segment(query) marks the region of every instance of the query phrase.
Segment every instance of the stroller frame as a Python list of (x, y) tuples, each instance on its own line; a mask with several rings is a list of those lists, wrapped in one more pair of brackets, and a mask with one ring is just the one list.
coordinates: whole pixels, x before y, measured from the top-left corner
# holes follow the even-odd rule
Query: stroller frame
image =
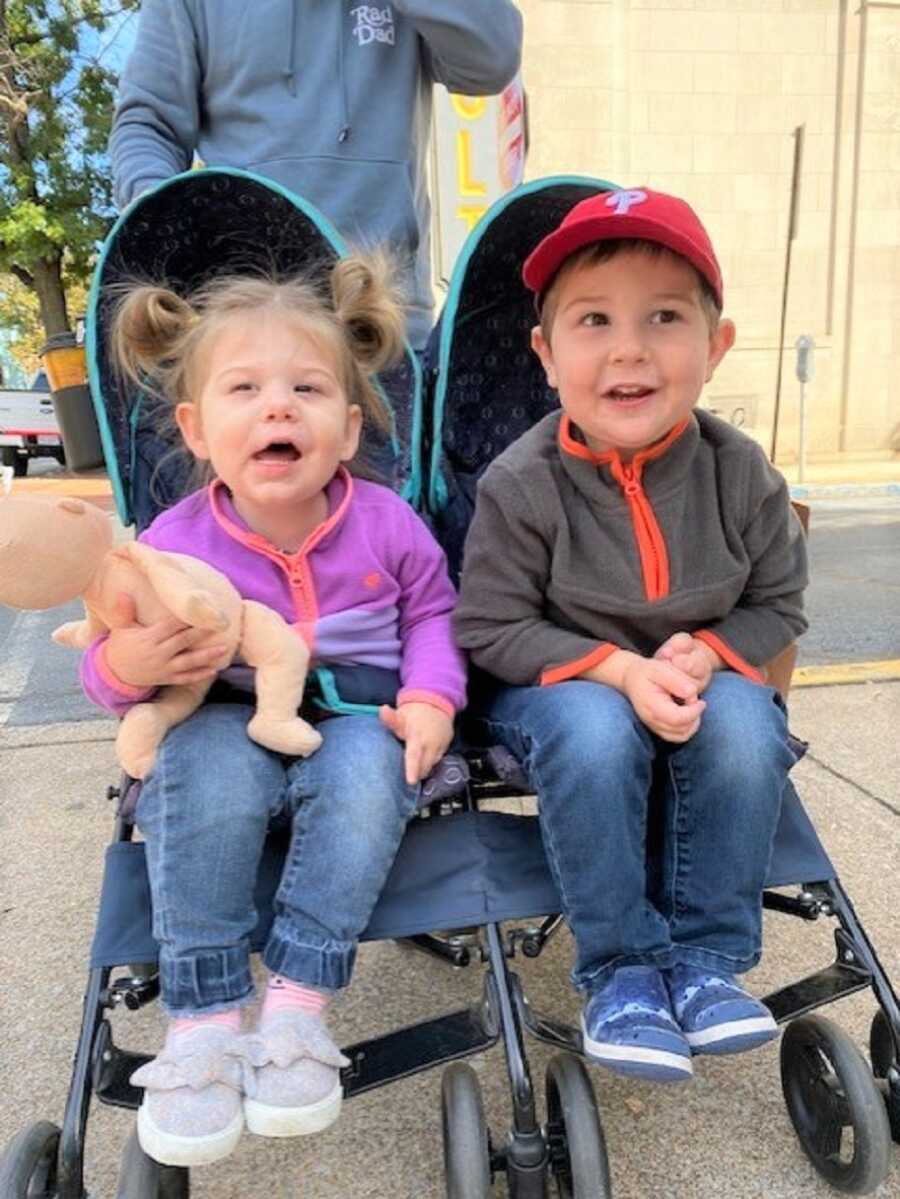
[[(562, 1195), (580, 1195), (572, 1188), (573, 1151), (565, 1118), (569, 1097), (555, 1094), (561, 1084), (548, 1073), (548, 1120), (541, 1124), (525, 1043), (525, 1033), (569, 1055), (582, 1056), (582, 1033), (531, 1008), (519, 976), (508, 965), (518, 952), (535, 959), (563, 922), (559, 914), (550, 914), (539, 924), (505, 929), (501, 923), (489, 923), (473, 933), (425, 934), (403, 940), (459, 969), (478, 959), (487, 964), (479, 1003), (342, 1048), (351, 1063), (341, 1074), (346, 1099), (433, 1067), (444, 1066), (490, 1048), (502, 1038), (512, 1102), (512, 1125), (503, 1143), (487, 1133), (488, 1177), (505, 1174), (511, 1199), (545, 1199), (551, 1177), (556, 1179)], [(804, 884), (795, 896), (772, 890), (764, 891), (763, 907), (809, 922), (825, 917), (834, 919), (835, 959), (831, 964), (766, 996), (763, 1000), (781, 1025), (870, 986), (880, 1007), (872, 1025), (871, 1055), (894, 1141), (900, 1141), (900, 1004), (843, 887), (836, 878)], [(103, 1103), (136, 1110), (143, 1094), (127, 1080), (149, 1057), (116, 1046), (106, 1013), (119, 1007), (137, 1011), (159, 995), (158, 975), (146, 969), (110, 982), (114, 967), (91, 968), (84, 999), (82, 1021), (53, 1174), (55, 1199), (84, 1199), (84, 1142), (92, 1094)], [(496, 781), (482, 757), (469, 755), (472, 779), (465, 797), (429, 814), (430, 819), (443, 819), (460, 809), (476, 811), (481, 800), (514, 798), (528, 793)], [(447, 1143), (457, 1130), (447, 1125), (461, 1120), (454, 1096), (477, 1094), (475, 1075), (465, 1067), (451, 1067), (444, 1077), (445, 1156), (453, 1151)], [(157, 1166), (159, 1199), (188, 1194), (188, 1170), (180, 1167)], [(462, 1135), (468, 1151), (477, 1146), (481, 1130), (462, 1116)], [(113, 841), (131, 840), (132, 824), (119, 814), (116, 819)], [(611, 1194), (607, 1172), (595, 1194)], [(108, 799), (120, 799), (126, 787), (109, 787)], [(856, 1137), (862, 1114), (850, 1112)], [(822, 1132), (810, 1127), (812, 1140)]]

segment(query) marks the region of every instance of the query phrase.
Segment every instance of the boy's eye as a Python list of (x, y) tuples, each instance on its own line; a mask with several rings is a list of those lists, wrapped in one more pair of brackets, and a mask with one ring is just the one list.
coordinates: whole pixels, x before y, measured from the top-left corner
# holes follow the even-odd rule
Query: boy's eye
[(609, 324), (606, 314), (594, 311), (590, 311), (583, 316), (580, 323), (588, 327), (594, 327)]
[(663, 324), (668, 324), (680, 320), (680, 315), (676, 310), (670, 309), (662, 309), (655, 312), (651, 318), (654, 323)]

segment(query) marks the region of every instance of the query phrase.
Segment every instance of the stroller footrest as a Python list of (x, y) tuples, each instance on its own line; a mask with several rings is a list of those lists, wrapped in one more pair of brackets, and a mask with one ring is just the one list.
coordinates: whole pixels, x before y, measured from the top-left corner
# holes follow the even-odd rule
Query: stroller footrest
[(864, 989), (871, 985), (871, 975), (862, 970), (835, 962), (826, 968), (764, 997), (764, 1002), (777, 1022), (781, 1023), (807, 1013), (835, 1000)]
[(136, 1110), (140, 1105), (144, 1091), (128, 1082), (132, 1074), (143, 1065), (152, 1060), (153, 1055), (136, 1053), (122, 1050), (110, 1042), (95, 1059), (94, 1074), (94, 1091), (99, 1100), (109, 1105)]
[(362, 1041), (341, 1050), (352, 1063), (341, 1072), (345, 1097), (350, 1097), (441, 1064), (473, 1054), (493, 1046), (498, 1039), (498, 1030), (488, 1028), (480, 1008), (470, 1008), (436, 1018), (366, 1041)]

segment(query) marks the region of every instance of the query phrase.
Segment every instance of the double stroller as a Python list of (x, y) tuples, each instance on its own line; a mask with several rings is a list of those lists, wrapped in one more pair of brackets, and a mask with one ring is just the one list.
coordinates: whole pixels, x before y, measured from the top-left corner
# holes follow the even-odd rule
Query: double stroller
[[(536, 959), (562, 923), (561, 904), (544, 855), (537, 819), (502, 808), (530, 791), (516, 762), (494, 750), (469, 749), (456, 756), (410, 826), (364, 939), (406, 940), (456, 966), (484, 965), (481, 997), (475, 1005), (342, 1048), (351, 1063), (342, 1074), (347, 1099), (434, 1066), (442, 1066), (440, 1095), (448, 1199), (484, 1199), (506, 1187), (514, 1199), (603, 1199), (613, 1193), (601, 1121), (578, 1030), (532, 1009), (512, 964), (518, 954)], [(457, 572), (477, 478), (493, 458), (555, 405), (527, 341), (534, 310), (518, 274), (523, 256), (583, 196), (613, 186), (595, 178), (557, 177), (524, 185), (500, 200), (474, 230), (462, 250), (424, 362), (412, 353), (380, 381), (394, 419), (387, 434), (369, 433), (365, 457), (431, 524)], [(764, 998), (783, 1029), (780, 1075), (790, 1119), (814, 1168), (838, 1190), (862, 1195), (877, 1189), (890, 1168), (891, 1140), (900, 1141), (900, 1007), (895, 993), (791, 785), (787, 788), (764, 900), (765, 906), (803, 921), (834, 920), (835, 960), (817, 972)], [(126, 388), (111, 369), (105, 346), (112, 284), (138, 276), (190, 289), (219, 270), (273, 268), (282, 273), (345, 252), (340, 237), (313, 208), (275, 185), (239, 171), (216, 169), (180, 175), (145, 195), (121, 217), (104, 247), (90, 299), (88, 349), (91, 384), (120, 518), (142, 528), (188, 486), (179, 460), (156, 430), (152, 397)], [(136, 1110), (142, 1095), (128, 1079), (147, 1058), (114, 1044), (109, 1013), (149, 1005), (159, 994), (143, 846), (132, 838), (133, 782), (126, 777), (112, 790), (119, 802), (114, 835), (107, 854), (81, 1026), (62, 1128), (43, 1120), (24, 1129), (0, 1155), (0, 1199), (85, 1199), (84, 1146), (91, 1099)], [(189, 1170), (149, 1160), (132, 1134), (123, 1153), (118, 1199), (174, 1199), (190, 1194)], [(511, 1122), (504, 1132), (487, 1126), (478, 1075), (463, 1059), (503, 1044), (511, 1093)], [(867, 987), (878, 1001), (870, 1037), (871, 1067), (839, 1027), (811, 1011)], [(274, 834), (267, 845), (258, 878), (256, 947), (265, 943), (285, 842)], [(335, 709), (358, 703), (351, 673), (318, 671), (312, 701)], [(554, 1047), (542, 1089), (533, 1084), (526, 1053), (526, 1033)]]

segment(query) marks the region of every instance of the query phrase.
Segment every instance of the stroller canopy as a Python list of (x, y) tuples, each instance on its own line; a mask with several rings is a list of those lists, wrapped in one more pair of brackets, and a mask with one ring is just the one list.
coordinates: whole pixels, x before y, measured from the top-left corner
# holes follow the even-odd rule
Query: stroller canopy
[[(216, 168), (181, 173), (138, 198), (119, 218), (103, 246), (90, 293), (87, 318), (87, 355), (91, 390), (119, 515), (124, 523), (146, 527), (157, 513), (181, 497), (189, 486), (189, 459), (160, 434), (158, 399), (119, 377), (109, 357), (108, 335), (119, 286), (137, 281), (163, 284), (184, 295), (221, 274), (262, 273), (283, 277), (329, 262), (347, 253), (347, 246), (332, 225), (313, 206), (270, 181), (239, 170)], [(362, 455), (385, 481), (416, 503), (420, 486), (421, 370), (408, 346), (402, 363), (379, 380), (392, 415), (393, 429), (387, 437), (370, 428), (363, 439)]]

